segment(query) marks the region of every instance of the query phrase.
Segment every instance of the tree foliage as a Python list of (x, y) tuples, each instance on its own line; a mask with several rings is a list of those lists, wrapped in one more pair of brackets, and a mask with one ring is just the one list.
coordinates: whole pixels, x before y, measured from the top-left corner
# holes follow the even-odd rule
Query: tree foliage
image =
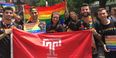
[[(80, 6), (81, 6), (82, 3), (86, 3), (90, 4), (96, 1), (99, 1), (100, 5), (99, 3), (100, 7), (105, 7), (106, 3), (108, 0), (65, 0), (67, 1), (67, 6), (69, 11), (70, 10), (78, 11)], [(62, 2), (64, 0), (34, 0), (34, 4), (32, 5), (37, 6), (45, 6), (46, 3), (44, 2), (48, 1), (49, 6)]]

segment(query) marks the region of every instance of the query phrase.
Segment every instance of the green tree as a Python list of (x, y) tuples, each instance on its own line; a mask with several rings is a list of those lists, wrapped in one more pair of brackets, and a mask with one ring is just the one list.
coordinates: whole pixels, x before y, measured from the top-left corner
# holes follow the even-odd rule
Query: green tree
[(64, 0), (46, 0), (48, 1), (48, 5), (51, 6), (58, 3), (62, 2)]
[(39, 3), (36, 5), (41, 6), (45, 6), (46, 4), (46, 0), (39, 0)]
[[(73, 9), (78, 12), (79, 8), (82, 4), (82, 3), (86, 3), (90, 4), (96, 1), (99, 1), (99, 7), (104, 7), (105, 9), (106, 5), (106, 2), (109, 0), (67, 0), (67, 4), (69, 5), (67, 5), (69, 10), (72, 10)], [(112, 0), (110, 0), (110, 1), (111, 1)], [(113, 0), (113, 1), (114, 1), (115, 0)]]
[[(106, 6), (106, 2), (109, 0), (66, 0), (67, 2), (67, 4), (68, 10), (72, 10), (72, 9), (77, 12), (78, 12), (79, 8), (82, 4), (82, 3), (86, 3), (90, 4), (96, 1), (99, 1), (99, 5), (101, 5), (98, 7), (105, 7)], [(48, 1), (49, 6), (51, 6), (58, 3), (62, 2), (64, 0), (32, 0), (34, 1), (33, 5), (38, 6), (45, 6), (45, 1)], [(112, 1), (113, 0), (111, 0), (111, 1)]]

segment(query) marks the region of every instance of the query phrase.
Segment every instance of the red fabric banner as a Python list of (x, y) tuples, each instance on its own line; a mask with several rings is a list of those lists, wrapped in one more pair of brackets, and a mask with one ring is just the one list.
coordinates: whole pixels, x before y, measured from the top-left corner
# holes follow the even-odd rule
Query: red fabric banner
[(69, 32), (65, 32), (53, 33), (37, 34), (28, 33), (17, 29), (13, 29), (13, 57), (16, 58), (92, 58), (91, 44), (92, 42), (91, 43), (92, 36), (92, 32), (90, 31), (85, 31)]

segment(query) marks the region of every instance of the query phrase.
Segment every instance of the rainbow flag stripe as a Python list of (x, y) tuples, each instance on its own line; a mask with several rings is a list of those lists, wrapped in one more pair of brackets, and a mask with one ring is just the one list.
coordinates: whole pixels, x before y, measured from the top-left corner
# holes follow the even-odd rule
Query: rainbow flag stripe
[[(52, 12), (55, 12), (56, 11), (60, 13), (61, 17), (61, 19), (64, 19), (65, 7), (65, 2), (61, 2), (61, 3), (51, 6), (45, 7), (37, 7), (37, 8), (39, 15), (39, 20), (42, 21), (46, 21), (47, 23), (50, 22)], [(30, 14), (29, 10), (31, 6), (27, 5), (25, 5), (24, 8), (24, 13), (25, 23), (29, 18), (30, 20)]]
[(116, 51), (116, 36), (107, 36), (105, 39), (108, 50), (109, 49), (112, 51)]
[(38, 26), (39, 23), (28, 23), (26, 24), (25, 22), (24, 27), (24, 31), (26, 31), (32, 33), (45, 33), (46, 31), (46, 26), (42, 24), (45, 24), (42, 22), (40, 22), (40, 25), (43, 27), (42, 30), (40, 26)]

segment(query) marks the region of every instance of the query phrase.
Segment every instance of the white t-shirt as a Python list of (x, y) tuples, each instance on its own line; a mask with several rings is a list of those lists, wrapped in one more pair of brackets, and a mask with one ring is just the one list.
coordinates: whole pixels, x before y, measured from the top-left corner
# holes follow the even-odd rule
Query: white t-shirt
[(116, 18), (112, 16), (111, 15), (110, 20), (114, 20), (112, 21), (116, 22)]

